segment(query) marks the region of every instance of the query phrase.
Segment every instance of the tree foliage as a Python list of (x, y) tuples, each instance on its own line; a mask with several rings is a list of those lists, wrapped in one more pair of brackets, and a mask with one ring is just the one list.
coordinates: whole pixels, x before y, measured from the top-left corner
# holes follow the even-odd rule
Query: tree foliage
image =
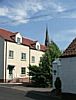
[(31, 72), (30, 76), (31, 75), (32, 75), (32, 79), (35, 84), (35, 85), (43, 87), (47, 87), (51, 85), (52, 83), (52, 62), (61, 55), (61, 53), (57, 45), (52, 41), (51, 42), (48, 47), (45, 53), (40, 60), (39, 66), (30, 66), (29, 68)]

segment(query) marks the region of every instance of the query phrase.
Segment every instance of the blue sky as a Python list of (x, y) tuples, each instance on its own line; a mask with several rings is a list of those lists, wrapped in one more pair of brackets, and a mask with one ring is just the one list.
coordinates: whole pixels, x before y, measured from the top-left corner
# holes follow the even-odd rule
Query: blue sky
[(39, 42), (43, 44), (45, 39), (46, 24), (48, 27), (49, 36), (50, 40), (52, 40), (58, 45), (61, 50), (65, 50), (66, 48), (70, 43), (76, 36), (76, 0), (0, 0), (0, 28), (3, 28), (9, 30), (13, 32), (19, 32), (24, 36), (28, 38), (30, 38), (34, 40), (38, 40)]

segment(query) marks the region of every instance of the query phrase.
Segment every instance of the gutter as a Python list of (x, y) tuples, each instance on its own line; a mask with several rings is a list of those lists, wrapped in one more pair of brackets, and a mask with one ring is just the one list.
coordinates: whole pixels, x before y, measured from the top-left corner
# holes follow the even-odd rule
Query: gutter
[[(30, 46), (29, 48), (29, 67), (30, 65)], [(29, 76), (29, 84), (30, 82), (30, 74)], [(29, 71), (30, 73), (30, 70)]]

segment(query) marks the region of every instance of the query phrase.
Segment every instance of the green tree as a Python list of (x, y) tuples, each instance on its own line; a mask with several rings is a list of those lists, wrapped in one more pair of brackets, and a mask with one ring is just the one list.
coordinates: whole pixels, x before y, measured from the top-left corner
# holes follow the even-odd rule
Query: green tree
[(33, 77), (32, 78), (32, 79), (35, 83), (37, 86), (46, 87), (50, 86), (52, 83), (52, 62), (61, 55), (61, 53), (57, 45), (52, 41), (51, 40), (51, 44), (50, 42), (45, 53), (41, 59), (38, 67), (36, 66), (30, 66), (31, 73)]
[(34, 86), (41, 87), (45, 87), (44, 84), (45, 86), (44, 82), (45, 84), (44, 80), (45, 81), (44, 77), (45, 78), (42, 72), (40, 67), (38, 66), (33, 65), (32, 67), (30, 64), (29, 70), (29, 72), (30, 70), (29, 75), (32, 76), (32, 83)]

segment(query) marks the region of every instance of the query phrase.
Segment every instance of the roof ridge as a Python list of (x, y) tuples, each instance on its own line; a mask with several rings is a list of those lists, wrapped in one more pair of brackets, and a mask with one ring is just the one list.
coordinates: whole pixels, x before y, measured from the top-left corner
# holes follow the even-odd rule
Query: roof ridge
[[(0, 37), (1, 37), (5, 40), (12, 42), (15, 42), (15, 40), (14, 36), (18, 33), (20, 32), (12, 32), (4, 29), (0, 29)], [(22, 44), (28, 46), (32, 47), (31, 43), (32, 44), (37, 42), (37, 40), (33, 40), (22, 36)], [(40, 44), (41, 46), (41, 50), (44, 51), (45, 50), (45, 46), (43, 47), (44, 46)], [(35, 49), (35, 47), (32, 48)]]
[(22, 35), (22, 38), (29, 40), (33, 42), (35, 42), (35, 40), (30, 39), (32, 38), (23, 37)]
[(12, 33), (15, 33), (13, 32), (12, 32), (6, 29), (0, 28), (0, 30), (5, 31)]

